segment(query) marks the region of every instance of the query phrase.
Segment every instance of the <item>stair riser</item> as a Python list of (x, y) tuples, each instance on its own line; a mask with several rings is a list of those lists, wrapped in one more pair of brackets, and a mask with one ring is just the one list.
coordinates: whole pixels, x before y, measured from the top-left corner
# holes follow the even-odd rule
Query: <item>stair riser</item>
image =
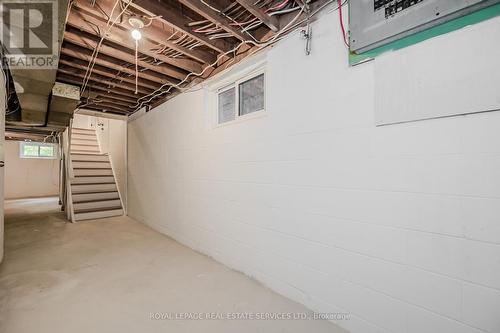
[(98, 146), (93, 146), (79, 145), (71, 144), (71, 151), (75, 151), (74, 150), (99, 153), (100, 151), (100, 150)]
[(116, 191), (117, 189), (116, 184), (99, 184), (89, 185), (79, 184), (77, 185), (71, 185), (72, 194), (85, 193), (91, 192), (110, 191)]
[(95, 209), (110, 208), (110, 209), (114, 207), (121, 206), (121, 203), (119, 199), (116, 200), (99, 201), (95, 202), (79, 203), (75, 203), (74, 202), (73, 207), (75, 211), (83, 209)]
[(72, 138), (71, 143), (73, 145), (91, 145), (98, 146), (98, 140), (97, 142), (96, 138), (82, 139)]
[(109, 156), (105, 155), (94, 155), (76, 154), (72, 154), (71, 157), (72, 161), (79, 160), (77, 161), (82, 161), (101, 162), (109, 162)]
[(75, 205), (79, 201), (100, 200), (112, 199), (116, 199), (120, 198), (118, 192), (110, 192), (108, 193), (99, 193), (79, 194), (72, 194), (72, 199)]
[(112, 170), (110, 169), (79, 169), (77, 170), (73, 170), (74, 176), (96, 176), (113, 175)]
[(92, 162), (88, 161), (90, 162), (72, 162), (73, 169), (74, 168), (82, 168), (101, 169), (106, 169), (111, 168), (111, 164), (108, 162)]
[(123, 210), (121, 209), (117, 209), (119, 210), (104, 211), (94, 212), (75, 214), (75, 221), (79, 221), (91, 219), (96, 219), (108, 217), (117, 216), (123, 215)]
[(81, 177), (75, 178), (71, 180), (71, 184), (80, 184), (99, 183), (108, 183), (115, 182), (115, 180), (113, 176), (106, 176), (104, 177)]
[(94, 133), (95, 135), (95, 130), (93, 129), (84, 129), (76, 128), (72, 128), (72, 133)]
[(88, 140), (97, 141), (97, 136), (94, 134), (90, 135), (86, 134), (72, 133), (71, 138), (72, 142), (75, 140)]

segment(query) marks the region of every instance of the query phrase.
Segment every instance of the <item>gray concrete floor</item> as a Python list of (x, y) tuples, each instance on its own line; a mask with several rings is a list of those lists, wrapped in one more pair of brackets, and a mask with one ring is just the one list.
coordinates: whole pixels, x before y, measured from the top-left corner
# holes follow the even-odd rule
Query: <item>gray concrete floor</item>
[(67, 222), (60, 211), (55, 198), (7, 201), (5, 205), (5, 258), (0, 267), (0, 332), (5, 333), (60, 333), (164, 332), (344, 332), (330, 322), (293, 320), (268, 321), (258, 320), (150, 320), (151, 313), (276, 312), (308, 312), (304, 307), (273, 292), (251, 279), (222, 265), (127, 217), (118, 217), (72, 224)]

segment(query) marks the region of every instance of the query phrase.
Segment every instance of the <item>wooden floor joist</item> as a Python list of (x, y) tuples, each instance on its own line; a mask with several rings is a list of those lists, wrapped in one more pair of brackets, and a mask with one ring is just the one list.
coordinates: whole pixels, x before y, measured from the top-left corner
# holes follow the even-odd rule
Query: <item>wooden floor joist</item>
[[(290, 32), (279, 30), (290, 25), (292, 18), (301, 23), (307, 16), (306, 12), (296, 18), (297, 9), (304, 5), (305, 1), (295, 1), (207, 0), (202, 1), (188, 0), (101, 0), (97, 1), (73, 0), (67, 19), (57, 79), (63, 82), (80, 86), (87, 81), (80, 105), (86, 105), (89, 109), (126, 114), (135, 111), (137, 105), (156, 106), (181, 92), (181, 87), (198, 83), (233, 65), (259, 48), (256, 43), (268, 40), (274, 35)], [(328, 0), (313, 0), (307, 3), (311, 11), (326, 4)], [(132, 29), (139, 29), (142, 37), (136, 43), (131, 34)], [(168, 89), (169, 93), (161, 94)]]

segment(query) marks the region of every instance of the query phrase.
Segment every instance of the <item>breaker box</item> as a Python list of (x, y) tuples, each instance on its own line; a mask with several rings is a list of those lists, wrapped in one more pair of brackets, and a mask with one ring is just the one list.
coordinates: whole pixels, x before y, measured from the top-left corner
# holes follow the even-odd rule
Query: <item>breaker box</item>
[(399, 39), (471, 13), (496, 4), (500, 3), (500, 0), (355, 0), (349, 2), (349, 16), (350, 50), (359, 54), (389, 43)]

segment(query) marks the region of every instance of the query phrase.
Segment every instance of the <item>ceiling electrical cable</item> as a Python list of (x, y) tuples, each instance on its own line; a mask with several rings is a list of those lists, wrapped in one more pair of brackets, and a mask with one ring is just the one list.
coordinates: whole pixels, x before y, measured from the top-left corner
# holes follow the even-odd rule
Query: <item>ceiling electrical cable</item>
[(348, 38), (344, 25), (343, 20), (342, 9), (343, 3), (342, 5), (342, 0), (337, 0), (338, 3), (339, 19), (341, 29), (344, 42), (345, 45), (349, 48), (350, 45), (349, 44)]
[(93, 70), (99, 51), (101, 45), (108, 34), (113, 27), (125, 12), (128, 7), (134, 0), (129, 0), (124, 7), (120, 13), (113, 21), (110, 25), (110, 22), (115, 9), (119, 3), (121, 7), (121, 0), (117, 0), (114, 5), (108, 20), (107, 27), (108, 28), (102, 36), (99, 42), (95, 48), (85, 75), (84, 77), (83, 84), (81, 90), (82, 94), (84, 92), (92, 74)]
[[(251, 54), (268, 46), (284, 38), (283, 34), (292, 30), (311, 19), (327, 6), (337, 1), (329, 0), (310, 13), (302, 20), (296, 22), (305, 11), (305, 7), (297, 7), (285, 8), (288, 2), (286, 0), (277, 5), (272, 8), (280, 8), (276, 11), (281, 13), (270, 12), (269, 15), (276, 15), (295, 11), (299, 10), (298, 14), (284, 27), (276, 34), (263, 41), (258, 41), (249, 33), (245, 31), (252, 39), (241, 41), (237, 46), (226, 52), (219, 54), (214, 62), (206, 66), (201, 72), (197, 73), (193, 72), (189, 73), (178, 84), (165, 83), (150, 94), (138, 98), (135, 105), (129, 108), (134, 108), (132, 114), (141, 109), (144, 105), (148, 105), (152, 100), (164, 94), (169, 93), (172, 89), (177, 88), (183, 90), (187, 90), (191, 88), (190, 86), (180, 87), (192, 76), (200, 77), (205, 74), (207, 70), (211, 69), (219, 63), (220, 59), (227, 55), (238, 51), (241, 46), (248, 44), (258, 47), (249, 54)], [(210, 5), (203, 0), (201, 0), (202, 3), (235, 23), (240, 24), (227, 15), (222, 11)], [(337, 0), (338, 6), (331, 11), (339, 10), (339, 16), (342, 16), (341, 7), (346, 4), (349, 0)], [(347, 42), (347, 37), (342, 18), (341, 19), (343, 32), (345, 37), (343, 42)], [(228, 33), (214, 35), (212, 32), (211, 37), (223, 36), (226, 37), (233, 36)], [(195, 25), (200, 25), (209, 22), (205, 21), (197, 21)], [(211, 25), (205, 25), (205, 29), (216, 26), (213, 22)], [(167, 89), (163, 90), (166, 86), (170, 86)], [(171, 38), (176, 34), (174, 33)]]
[[(232, 49), (224, 53), (218, 55), (216, 60), (211, 64), (207, 66), (199, 73), (190, 72), (179, 84), (171, 85), (167, 90), (161, 91), (167, 84), (163, 85), (152, 93), (149, 94), (137, 99), (136, 108), (133, 112), (135, 112), (139, 109), (145, 104), (149, 103), (153, 99), (164, 94), (169, 92), (173, 88), (178, 88), (191, 76), (200, 76), (204, 74), (208, 69), (216, 65), (222, 57), (227, 55), (238, 50), (242, 45), (247, 44), (252, 44), (255, 46), (259, 46), (259, 49), (270, 45), (276, 41), (278, 37), (288, 30), (300, 16), (304, 11), (302, 8), (299, 13), (281, 30), (271, 38), (264, 42), (259, 42), (257, 43), (251, 40), (242, 41), (242, 42)], [(326, 3), (317, 10), (318, 11), (328, 4), (335, 0), (332, 0)], [(144, 101), (140, 101), (147, 98), (149, 98)], [(299, 24), (303, 22), (299, 22)]]

